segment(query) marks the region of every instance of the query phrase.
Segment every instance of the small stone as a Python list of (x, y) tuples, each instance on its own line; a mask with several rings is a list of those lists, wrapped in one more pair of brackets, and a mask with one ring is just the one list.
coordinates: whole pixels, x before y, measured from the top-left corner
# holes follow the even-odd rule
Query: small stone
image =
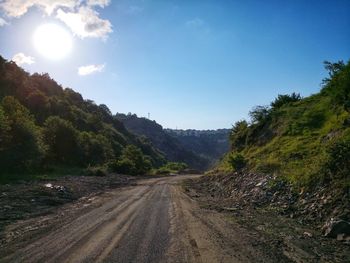
[(302, 234), (306, 237), (309, 237), (310, 238), (314, 236), (309, 232), (306, 231)]
[(345, 234), (338, 234), (337, 236), (337, 240), (340, 241), (341, 241), (345, 240)]

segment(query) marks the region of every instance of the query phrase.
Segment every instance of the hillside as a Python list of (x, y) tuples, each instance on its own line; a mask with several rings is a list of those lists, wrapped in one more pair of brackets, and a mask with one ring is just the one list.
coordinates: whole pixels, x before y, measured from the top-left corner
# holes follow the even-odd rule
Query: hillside
[(324, 86), (320, 92), (309, 97), (301, 98), (298, 94), (286, 95), (280, 95), (268, 106), (257, 106), (250, 113), (251, 118), (250, 123), (244, 120), (236, 123), (230, 133), (231, 152), (221, 164), (221, 168), (235, 170), (235, 162), (242, 156), (247, 168), (256, 172), (270, 173), (278, 175), (299, 186), (307, 186), (316, 183), (329, 183), (334, 180), (341, 181), (344, 185), (348, 185), (349, 179), (347, 172), (350, 168), (346, 157), (350, 154), (348, 150), (350, 143), (350, 116), (349, 112), (350, 94), (350, 65), (337, 64), (330, 65), (330, 78), (324, 80)]
[(209, 167), (211, 167), (217, 163), (223, 155), (229, 151), (229, 135), (230, 131), (229, 129), (207, 130), (180, 130), (166, 129), (166, 132), (176, 139), (187, 149), (195, 153), (205, 159), (209, 161)]
[(68, 88), (64, 89), (47, 74), (29, 74), (12, 62), (8, 62), (0, 56), (0, 161), (1, 173), (31, 173), (41, 171), (48, 171), (58, 166), (65, 167), (76, 167), (83, 168), (95, 166), (117, 172), (133, 174), (142, 174), (154, 167), (159, 167), (167, 161), (162, 154), (147, 141), (139, 138), (128, 131), (124, 126), (110, 111), (106, 105), (97, 105), (93, 101), (85, 99), (78, 93)]
[(214, 170), (206, 177), (197, 182), (203, 192), (210, 192), (211, 196), (222, 198), (228, 202), (228, 206), (249, 206), (263, 208), (276, 211), (291, 218), (298, 218), (298, 221), (314, 225), (327, 236), (345, 240), (350, 233), (350, 121), (350, 63), (345, 64), (342, 62), (334, 63), (324, 62), (330, 76), (322, 81), (323, 86), (320, 92), (302, 99), (299, 94), (280, 95), (268, 106), (257, 106), (250, 113), (251, 119), (237, 122), (230, 133), (231, 150)]
[(203, 171), (207, 169), (209, 165), (209, 161), (207, 159), (200, 156), (197, 153), (186, 147), (177, 139), (167, 133), (160, 124), (157, 123), (146, 118), (141, 118), (134, 114), (129, 114), (127, 115), (119, 113), (115, 117), (122, 122), (129, 131), (142, 137), (150, 140), (152, 144), (156, 147), (165, 155), (168, 160), (175, 162), (183, 162), (190, 166), (189, 167), (197, 169)]

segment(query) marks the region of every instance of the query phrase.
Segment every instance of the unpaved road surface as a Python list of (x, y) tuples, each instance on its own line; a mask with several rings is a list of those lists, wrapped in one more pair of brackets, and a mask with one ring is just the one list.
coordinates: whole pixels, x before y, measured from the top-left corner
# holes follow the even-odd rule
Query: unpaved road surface
[(196, 201), (184, 193), (181, 184), (184, 179), (198, 177), (198, 174), (172, 177), (156, 178), (140, 180), (134, 185), (108, 191), (89, 199), (82, 199), (77, 202), (65, 205), (52, 214), (39, 217), (10, 225), (5, 230), (9, 236), (17, 231), (26, 229), (25, 234), (12, 240), (0, 248), (0, 262), (153, 262), (282, 262), (290, 262), (279, 250), (264, 246), (263, 237), (251, 232), (217, 212), (201, 208)]

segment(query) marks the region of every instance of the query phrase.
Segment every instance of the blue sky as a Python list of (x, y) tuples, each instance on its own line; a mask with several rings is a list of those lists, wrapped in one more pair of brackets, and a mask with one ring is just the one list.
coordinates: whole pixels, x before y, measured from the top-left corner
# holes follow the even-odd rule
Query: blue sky
[[(144, 0), (126, 1), (90, 0), (86, 2), (55, 0), (3, 0), (0, 7), (0, 54), (10, 60), (18, 52), (32, 58), (34, 63), (20, 65), (30, 72), (47, 72), (59, 83), (80, 92), (84, 97), (106, 105), (114, 112), (131, 112), (141, 116), (151, 113), (151, 118), (167, 128), (188, 128), (205, 129), (228, 128), (236, 121), (247, 117), (250, 109), (256, 105), (267, 105), (279, 94), (298, 92), (304, 97), (320, 90), (321, 80), (326, 74), (321, 63), (325, 60), (336, 61), (341, 59), (347, 61), (350, 57), (350, 0), (266, 1), (213, 1), (178, 1)], [(33, 34), (37, 27), (46, 23), (54, 23), (63, 27), (73, 36), (73, 50), (61, 60), (52, 60), (40, 54), (32, 44)], [(60, 14), (78, 14), (90, 16), (92, 31), (78, 31)], [(91, 65), (101, 67), (91, 74), (78, 75), (78, 67)], [(70, 6), (61, 3), (70, 2)], [(27, 4), (23, 12), (23, 3)], [(83, 4), (85, 9), (80, 9)]]

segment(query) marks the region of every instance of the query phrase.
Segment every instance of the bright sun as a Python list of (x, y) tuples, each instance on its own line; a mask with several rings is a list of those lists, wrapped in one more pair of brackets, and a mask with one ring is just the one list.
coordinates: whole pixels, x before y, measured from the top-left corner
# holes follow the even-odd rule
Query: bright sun
[(34, 33), (33, 38), (34, 45), (38, 52), (47, 58), (56, 60), (61, 59), (67, 55), (71, 51), (72, 45), (72, 39), (70, 34), (65, 30), (61, 27), (55, 24), (44, 24), (39, 26)]

